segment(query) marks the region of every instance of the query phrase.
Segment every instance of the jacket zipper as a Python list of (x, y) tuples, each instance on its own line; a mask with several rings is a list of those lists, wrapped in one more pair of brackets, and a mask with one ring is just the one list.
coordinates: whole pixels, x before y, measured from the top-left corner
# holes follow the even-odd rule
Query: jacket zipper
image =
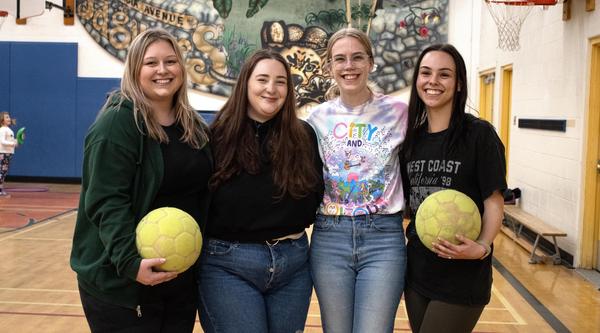
[(141, 318), (142, 317), (141, 306), (142, 305), (137, 305), (136, 309), (138, 318)]

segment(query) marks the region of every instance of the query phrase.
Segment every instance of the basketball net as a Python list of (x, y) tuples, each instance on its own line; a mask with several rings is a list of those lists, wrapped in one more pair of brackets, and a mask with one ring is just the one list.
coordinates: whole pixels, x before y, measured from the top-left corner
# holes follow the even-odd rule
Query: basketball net
[(498, 48), (507, 51), (517, 51), (520, 49), (519, 38), (521, 27), (523, 23), (529, 14), (535, 3), (531, 1), (525, 0), (485, 0), (489, 11), (493, 18), (497, 26), (498, 36)]
[(1, 28), (5, 21), (8, 15), (8, 12), (6, 11), (0, 10), (0, 28)]

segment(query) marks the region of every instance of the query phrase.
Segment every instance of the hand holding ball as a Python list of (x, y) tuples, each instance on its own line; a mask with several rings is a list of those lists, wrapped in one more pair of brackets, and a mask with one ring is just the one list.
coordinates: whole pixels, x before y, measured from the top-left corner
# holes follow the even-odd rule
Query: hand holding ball
[(136, 245), (141, 257), (145, 259), (154, 258), (165, 258), (167, 262), (157, 267), (161, 270), (182, 273), (195, 263), (200, 254), (202, 246), (202, 236), (198, 225), (192, 216), (179, 209), (170, 207), (161, 207), (150, 212), (141, 220), (136, 229)]
[(422, 243), (428, 248), (433, 251), (432, 243), (437, 241), (438, 237), (454, 244), (460, 244), (455, 235), (459, 234), (472, 240), (476, 240), (480, 233), (481, 229), (481, 217), (477, 205), (466, 195), (456, 190), (446, 189), (434, 193), (430, 195), (422, 202), (417, 211), (416, 218), (416, 227), (417, 233)]

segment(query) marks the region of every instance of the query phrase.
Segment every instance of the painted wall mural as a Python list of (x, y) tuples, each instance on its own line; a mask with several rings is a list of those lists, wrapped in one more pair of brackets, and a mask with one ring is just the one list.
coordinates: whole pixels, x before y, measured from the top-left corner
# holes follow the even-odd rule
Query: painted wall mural
[(374, 45), (376, 67), (370, 78), (384, 93), (391, 93), (405, 88), (409, 85), (414, 63), (420, 51), (432, 43), (447, 41), (447, 20), (448, 0), (203, 0), (77, 0), (77, 13), (80, 21), (91, 36), (107, 51), (123, 61), (131, 40), (142, 31), (151, 27), (161, 26), (171, 32), (178, 40), (183, 50), (192, 88), (204, 92), (221, 96), (229, 96), (243, 62), (252, 51), (259, 48), (272, 48), (284, 55), (292, 67), (300, 107), (306, 107), (323, 101), (323, 94), (331, 84), (321, 68), (321, 58), (329, 36), (338, 29), (347, 26), (348, 22), (368, 33)]

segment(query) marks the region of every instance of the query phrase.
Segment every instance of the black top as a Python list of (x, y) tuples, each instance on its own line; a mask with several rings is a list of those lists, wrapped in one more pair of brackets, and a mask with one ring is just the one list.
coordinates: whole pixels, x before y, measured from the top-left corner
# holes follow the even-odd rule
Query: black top
[[(257, 138), (261, 148), (261, 168), (258, 174), (252, 175), (243, 171), (224, 182), (213, 193), (211, 202), (207, 233), (209, 237), (231, 241), (250, 242), (262, 242), (301, 232), (313, 223), (317, 209), (322, 199), (323, 193), (322, 177), (320, 183), (315, 186), (314, 192), (300, 199), (294, 199), (287, 193), (280, 199), (275, 198), (279, 193), (279, 188), (275, 184), (272, 176), (273, 168), (266, 146), (266, 135), (271, 131), (274, 120), (263, 123), (256, 123)], [(310, 137), (310, 144), (314, 150), (314, 166), (318, 174), (322, 175), (322, 164), (319, 156), (316, 136), (311, 126), (303, 121), (304, 126)]]
[(188, 213), (202, 226), (206, 223), (206, 216), (202, 216), (202, 206), (200, 203), (207, 191), (208, 181), (211, 175), (212, 170), (207, 152), (208, 145), (203, 149), (195, 149), (191, 147), (186, 143), (179, 141), (184, 131), (176, 124), (169, 126), (162, 126), (169, 139), (169, 144), (162, 143), (161, 146), (164, 164), (164, 174), (162, 183), (156, 196), (150, 207), (151, 210), (156, 208), (168, 206), (178, 208)]
[[(208, 192), (208, 181), (212, 173), (208, 144), (202, 149), (195, 149), (180, 140), (183, 130), (180, 126), (174, 124), (170, 126), (162, 126), (169, 139), (169, 143), (160, 143), (164, 166), (164, 172), (163, 179), (157, 194), (151, 205), (150, 210), (162, 207), (174, 207), (182, 210), (191, 215), (202, 229), (207, 216), (203, 216), (205, 211), (201, 203)], [(143, 296), (144, 302), (157, 302), (171, 295), (179, 293), (185, 295), (192, 302), (196, 302), (197, 293), (189, 293), (190, 288), (194, 286), (194, 269), (189, 269), (179, 274), (175, 279), (153, 286), (144, 286), (144, 292)]]
[(490, 301), (492, 280), (491, 255), (483, 260), (450, 260), (439, 257), (422, 244), (415, 230), (415, 215), (420, 204), (431, 193), (448, 188), (457, 190), (469, 196), (477, 205), (482, 217), (484, 209), (483, 201), (497, 190), (506, 189), (504, 148), (493, 127), (487, 122), (467, 116), (466, 135), (459, 143), (456, 152), (447, 157), (444, 153), (444, 143), (448, 131), (433, 133), (422, 132), (416, 139), (411, 159), (403, 163), (408, 180), (403, 184), (410, 184), (409, 193), (409, 202), (411, 210), (411, 222), (407, 228), (408, 252), (407, 286), (429, 298), (450, 303), (472, 305), (485, 305)]

